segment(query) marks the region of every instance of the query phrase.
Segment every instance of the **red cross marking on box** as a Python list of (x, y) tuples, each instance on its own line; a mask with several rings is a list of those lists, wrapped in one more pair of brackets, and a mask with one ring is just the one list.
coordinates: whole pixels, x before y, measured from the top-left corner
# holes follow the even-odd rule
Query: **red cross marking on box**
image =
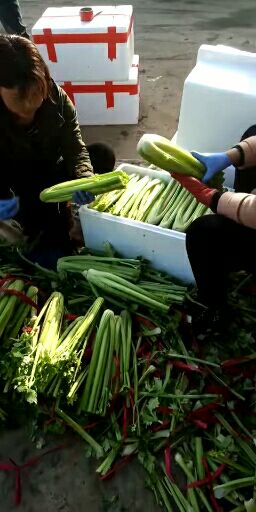
[(127, 32), (117, 32), (116, 26), (108, 27), (107, 32), (101, 33), (84, 33), (62, 34), (53, 33), (51, 28), (43, 28), (43, 34), (32, 34), (33, 42), (38, 45), (45, 44), (48, 52), (48, 57), (51, 62), (57, 62), (57, 55), (55, 45), (62, 44), (73, 44), (82, 43), (86, 44), (91, 43), (97, 44), (102, 43), (108, 44), (108, 59), (112, 61), (116, 59), (116, 54), (117, 44), (122, 44), (127, 42), (131, 32), (133, 24), (133, 16), (131, 16), (130, 24)]
[(106, 97), (106, 105), (107, 109), (114, 108), (114, 93), (126, 93), (130, 95), (135, 95), (139, 93), (139, 83), (135, 84), (115, 84), (111, 81), (107, 81), (103, 84), (72, 84), (72, 82), (64, 82), (62, 87), (65, 91), (75, 106), (75, 94), (84, 93), (104, 93)]

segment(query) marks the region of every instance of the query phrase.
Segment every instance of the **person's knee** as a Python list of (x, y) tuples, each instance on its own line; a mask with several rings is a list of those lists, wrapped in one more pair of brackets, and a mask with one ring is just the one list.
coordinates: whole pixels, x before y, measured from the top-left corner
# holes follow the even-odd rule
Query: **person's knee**
[(87, 146), (87, 148), (93, 168), (95, 173), (101, 174), (103, 173), (110, 172), (114, 169), (116, 160), (114, 151), (113, 151), (112, 147), (104, 143), (94, 143)]
[(208, 232), (209, 225), (211, 221), (210, 220), (210, 216), (206, 215), (208, 216), (203, 216), (198, 218), (192, 222), (186, 231), (186, 238), (188, 239), (193, 238), (201, 238), (203, 234)]
[[(188, 250), (189, 250), (195, 246), (197, 246), (199, 251), (201, 246), (204, 246), (215, 245), (221, 234), (223, 226), (223, 216), (212, 214), (214, 215), (207, 215), (200, 217), (193, 221), (189, 227), (186, 232), (186, 246)], [(225, 224), (225, 218), (224, 221)]]

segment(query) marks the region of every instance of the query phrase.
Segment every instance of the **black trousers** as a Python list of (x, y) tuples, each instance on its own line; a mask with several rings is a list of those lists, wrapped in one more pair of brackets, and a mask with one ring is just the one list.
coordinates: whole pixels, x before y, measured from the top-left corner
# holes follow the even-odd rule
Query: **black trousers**
[(22, 19), (20, 8), (18, 0), (0, 0), (0, 20), (5, 30), (9, 34), (14, 34), (18, 35), (27, 36), (26, 29), (25, 25), (23, 24)]
[[(207, 306), (214, 308), (221, 308), (225, 305), (227, 297), (228, 278), (230, 273), (236, 271), (245, 270), (251, 272), (256, 272), (256, 230), (245, 227), (223, 216), (213, 214), (196, 219), (189, 227), (186, 234), (186, 246), (188, 255), (198, 289), (198, 299)], [(235, 183), (235, 191), (250, 193), (256, 186), (256, 167), (246, 170), (236, 170)], [(246, 131), (242, 138), (243, 139), (256, 134), (256, 125)]]
[[(61, 159), (58, 163), (54, 163), (41, 161), (23, 162), (22, 167), (5, 162), (2, 162), (2, 168), (14, 176), (13, 180), (14, 184), (12, 187), (16, 195), (20, 197), (20, 210), (16, 218), (23, 228), (25, 234), (32, 240), (36, 240), (40, 234), (41, 244), (50, 247), (62, 247), (65, 253), (70, 251), (69, 230), (71, 226), (71, 218), (70, 211), (67, 207), (66, 203), (55, 204), (40, 202), (39, 195), (42, 190), (53, 185), (70, 179), (65, 167), (65, 162)], [(95, 173), (109, 172), (114, 169), (115, 161), (115, 156), (112, 148), (102, 143), (96, 143), (87, 146), (93, 168)], [(1, 192), (4, 193), (4, 188), (1, 183)], [(9, 191), (10, 183), (7, 187)]]

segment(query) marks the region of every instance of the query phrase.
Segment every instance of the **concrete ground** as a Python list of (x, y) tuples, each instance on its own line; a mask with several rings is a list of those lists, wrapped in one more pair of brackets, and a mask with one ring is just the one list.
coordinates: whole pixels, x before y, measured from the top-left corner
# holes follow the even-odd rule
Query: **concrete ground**
[[(136, 145), (142, 134), (146, 132), (154, 132), (170, 137), (175, 133), (179, 114), (180, 104), (184, 80), (194, 65), (200, 44), (224, 44), (251, 51), (255, 51), (256, 43), (255, 33), (256, 19), (256, 9), (254, 0), (186, 0), (134, 0), (135, 18), (135, 50), (140, 56), (141, 102), (139, 126), (91, 127), (82, 128), (85, 140), (89, 142), (103, 140), (113, 145), (119, 159), (127, 159), (136, 158)], [(72, 4), (71, 0), (20, 0), (24, 15), (24, 19), (30, 29), (47, 6), (68, 5)], [(112, 2), (108, 0), (93, 1), (92, 4), (108, 5)], [(130, 3), (127, 1), (119, 1), (120, 4)], [(81, 1), (74, 3), (84, 5)]]
[[(154, 132), (171, 137), (176, 130), (183, 84), (185, 78), (195, 63), (198, 48), (202, 43), (215, 44), (220, 43), (255, 52), (256, 40), (255, 36), (256, 16), (255, 0), (178, 0), (134, 0), (135, 18), (136, 52), (140, 53), (141, 98), (140, 122), (138, 126), (96, 127), (83, 128), (83, 133), (86, 141), (104, 140), (113, 145), (119, 159), (127, 159), (136, 158), (136, 143), (144, 132)], [(42, 509), (48, 512), (101, 512), (109, 510), (111, 512), (131, 511), (136, 512), (154, 512), (158, 510), (150, 493), (144, 490), (144, 474), (134, 463), (127, 467), (111, 482), (102, 484), (94, 474), (93, 465), (85, 459), (82, 445), (74, 440), (73, 446), (45, 458), (38, 467), (30, 469), (23, 479), (24, 495), (20, 512), (37, 512)], [(0, 461), (8, 461), (9, 457), (22, 464), (36, 452), (28, 439), (24, 431), (10, 431), (0, 437)], [(41, 13), (47, 6), (70, 5), (70, 0), (21, 0), (24, 19), (30, 29)], [(13, 504), (14, 474), (0, 472), (0, 512), (9, 512), (14, 510)], [(109, 497), (119, 497), (116, 505), (110, 504)], [(98, 2), (107, 5), (109, 0)]]

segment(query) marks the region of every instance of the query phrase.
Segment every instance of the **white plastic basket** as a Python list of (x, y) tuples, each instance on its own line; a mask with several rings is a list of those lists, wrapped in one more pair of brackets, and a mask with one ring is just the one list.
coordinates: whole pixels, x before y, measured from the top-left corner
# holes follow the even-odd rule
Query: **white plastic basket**
[[(79, 211), (81, 224), (84, 238), (86, 246), (95, 250), (103, 250), (104, 242), (110, 242), (119, 253), (125, 257), (136, 257), (141, 256), (149, 260), (154, 267), (188, 283), (194, 282), (193, 275), (187, 255), (185, 244), (185, 234), (172, 230), (125, 218), (115, 216), (108, 213), (104, 213), (91, 209), (86, 206), (82, 206)], [(160, 178), (167, 182), (171, 179), (170, 174), (164, 171), (160, 171), (128, 164), (121, 164), (118, 169), (122, 170), (129, 174), (137, 173), (142, 176), (148, 175), (154, 178)]]

